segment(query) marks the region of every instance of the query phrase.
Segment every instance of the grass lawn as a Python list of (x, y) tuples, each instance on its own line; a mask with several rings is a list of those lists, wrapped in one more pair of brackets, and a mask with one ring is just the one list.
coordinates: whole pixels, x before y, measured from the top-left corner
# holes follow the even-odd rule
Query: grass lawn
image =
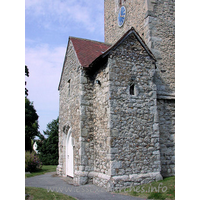
[(55, 192), (53, 192), (49, 191), (49, 192), (45, 189), (41, 188), (29, 187), (25, 187), (25, 194), (28, 194), (25, 199), (28, 200), (34, 200), (32, 199), (37, 200), (75, 200), (75, 198), (68, 196), (67, 195)]
[(132, 196), (136, 196), (144, 198), (152, 199), (167, 200), (174, 200), (175, 198), (175, 177), (167, 177), (169, 178), (164, 178), (164, 179), (160, 181), (156, 181), (151, 183), (138, 186), (136, 186), (120, 191), (120, 193), (125, 194)]
[(42, 169), (38, 170), (35, 172), (33, 172), (29, 174), (25, 174), (25, 178), (31, 177), (44, 174), (48, 172), (56, 172), (56, 169), (57, 165), (44, 165), (43, 164)]

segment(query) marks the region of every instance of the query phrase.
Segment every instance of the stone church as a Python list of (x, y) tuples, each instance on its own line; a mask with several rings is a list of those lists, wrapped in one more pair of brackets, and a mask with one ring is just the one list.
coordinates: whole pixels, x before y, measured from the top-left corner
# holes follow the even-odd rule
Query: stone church
[(164, 177), (175, 175), (175, 4), (174, 0), (104, 0), (104, 28), (105, 43), (101, 42), (72, 37), (69, 38), (59, 85), (59, 161), (57, 172), (60, 176), (68, 176), (72, 178), (74, 184), (78, 185), (90, 182), (111, 191), (126, 187), (148, 183), (155, 180), (160, 180)]

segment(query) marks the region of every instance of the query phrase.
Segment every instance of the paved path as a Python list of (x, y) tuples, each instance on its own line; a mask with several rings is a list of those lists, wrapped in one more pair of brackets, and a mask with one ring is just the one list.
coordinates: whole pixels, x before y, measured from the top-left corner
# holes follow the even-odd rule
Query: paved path
[(44, 188), (50, 191), (59, 192), (76, 198), (79, 200), (145, 200), (141, 198), (140, 198), (123, 195), (108, 192), (104, 189), (100, 187), (98, 187), (92, 184), (89, 184), (78, 186), (71, 185), (66, 182), (62, 177), (54, 176), (55, 172), (47, 173), (46, 174), (28, 178), (25, 179), (25, 186), (28, 187), (37, 187)]

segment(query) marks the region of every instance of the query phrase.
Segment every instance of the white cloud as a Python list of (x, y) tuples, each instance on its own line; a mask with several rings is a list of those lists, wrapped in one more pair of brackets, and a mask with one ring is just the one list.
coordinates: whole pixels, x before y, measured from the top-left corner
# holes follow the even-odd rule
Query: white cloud
[[(61, 72), (66, 48), (64, 47), (60, 47), (50, 48), (47, 44), (43, 44), (34, 48), (26, 48), (26, 60), (25, 62), (29, 69), (30, 76), (27, 79), (27, 87), (29, 91), (30, 96), (32, 95), (38, 99), (33, 101), (39, 101), (43, 104), (46, 104), (45, 106), (49, 106), (46, 103), (47, 101), (46, 97), (49, 97), (56, 92), (57, 92), (58, 85)], [(55, 99), (55, 95), (53, 95), (49, 101), (58, 101), (56, 100)], [(52, 107), (49, 108), (52, 109)]]
[[(69, 35), (79, 36), (83, 33), (85, 37), (93, 39), (99, 40), (99, 35), (103, 35), (103, 0), (94, 1), (88, 0), (26, 0), (25, 4), (26, 24), (26, 35), (25, 64), (28, 66), (30, 74), (29, 78), (26, 78), (27, 82), (27, 89), (29, 90), (29, 94), (28, 98), (33, 102), (39, 116), (39, 123), (41, 127), (41, 130), (45, 130), (47, 123), (58, 116), (59, 104), (59, 98), (58, 87), (66, 49), (66, 43)], [(47, 42), (52, 45), (43, 44)], [(59, 45), (64, 43), (64, 47)], [(52, 47), (50, 46), (57, 45), (57, 47)]]
[(103, 14), (103, 0), (98, 1), (78, 0), (26, 0), (26, 16), (32, 17), (33, 18), (37, 17), (39, 23), (44, 27), (48, 29), (51, 29), (53, 23), (58, 23), (60, 28), (62, 27), (66, 27), (66, 24), (73, 23), (75, 23), (81, 25), (87, 29), (88, 31), (93, 32), (98, 29), (100, 20), (102, 21), (102, 19), (99, 19), (99, 13)]
[[(65, 47), (58, 47), (52, 48), (46, 44), (41, 45), (34, 48), (26, 48), (26, 59), (25, 63), (29, 69), (29, 76), (30, 77), (26, 78), (27, 84), (27, 88), (29, 92), (28, 98), (33, 101), (36, 110), (39, 116), (39, 122), (41, 129), (45, 130), (46, 124), (58, 116), (59, 104), (59, 99), (58, 86), (59, 82), (65, 53), (66, 49)], [(44, 115), (44, 113), (48, 113), (48, 116)]]

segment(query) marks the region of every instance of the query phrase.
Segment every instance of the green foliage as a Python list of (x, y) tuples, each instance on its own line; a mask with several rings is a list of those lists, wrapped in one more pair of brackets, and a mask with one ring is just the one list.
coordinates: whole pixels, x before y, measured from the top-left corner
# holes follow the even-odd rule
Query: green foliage
[(34, 172), (42, 168), (42, 164), (38, 156), (32, 152), (32, 153), (28, 151), (26, 151), (25, 154), (25, 171), (30, 172)]
[[(38, 130), (39, 129), (38, 120), (38, 116), (32, 102), (27, 98), (28, 94), (28, 91), (26, 87), (25, 88), (25, 150), (28, 151), (32, 151), (32, 147), (31, 140), (33, 140), (35, 136), (40, 136), (40, 134)], [(27, 66), (25, 64), (25, 76), (29, 77), (29, 71)], [(25, 80), (25, 84), (26, 86), (26, 82)]]
[(26, 97), (25, 98), (25, 150), (28, 151), (32, 151), (32, 149), (31, 140), (34, 139), (35, 136), (40, 136), (40, 132), (38, 131), (39, 127), (38, 122), (38, 118), (39, 118), (35, 109), (32, 102)]
[[(25, 76), (29, 77), (29, 71), (27, 66), (25, 64)], [(25, 86), (25, 96), (28, 96), (28, 90)], [(25, 84), (26, 86), (26, 82), (25, 80)]]
[(58, 118), (47, 124), (47, 128), (44, 132), (45, 135), (49, 137), (46, 140), (43, 136), (43, 138), (39, 143), (39, 141), (37, 142), (38, 146), (39, 155), (42, 162), (46, 165), (57, 165), (58, 163), (58, 128), (59, 122)]
[(29, 76), (29, 70), (27, 66), (25, 64), (25, 74), (28, 78)]

